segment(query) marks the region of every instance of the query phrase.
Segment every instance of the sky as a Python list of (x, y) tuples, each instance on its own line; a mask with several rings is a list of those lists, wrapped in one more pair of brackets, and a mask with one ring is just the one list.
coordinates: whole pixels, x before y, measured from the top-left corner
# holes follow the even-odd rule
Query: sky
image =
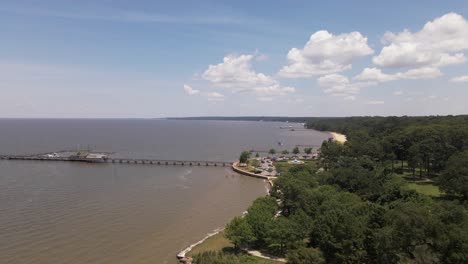
[(196, 116), (294, 116), (427, 115), (468, 114), (468, 0), (360, 1), (237, 1), (71, 0), (1, 0), (0, 6), (0, 118), (150, 118)]

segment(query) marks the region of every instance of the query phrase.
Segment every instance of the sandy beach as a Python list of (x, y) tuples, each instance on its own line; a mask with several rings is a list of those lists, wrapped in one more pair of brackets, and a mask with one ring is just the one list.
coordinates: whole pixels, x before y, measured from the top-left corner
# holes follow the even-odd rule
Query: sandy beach
[(332, 135), (333, 139), (334, 140), (340, 143), (345, 143), (347, 140), (346, 135), (340, 134), (341, 133), (332, 132), (328, 132)]

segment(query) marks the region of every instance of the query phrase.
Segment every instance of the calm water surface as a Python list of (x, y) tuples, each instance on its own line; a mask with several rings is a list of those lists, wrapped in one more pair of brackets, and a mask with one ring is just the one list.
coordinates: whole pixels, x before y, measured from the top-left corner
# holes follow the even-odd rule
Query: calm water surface
[[(149, 165), (83, 164), (51, 162), (0, 161), (0, 263), (175, 263), (175, 254), (184, 247), (198, 240), (213, 229), (223, 226), (230, 219), (245, 210), (252, 200), (266, 193), (266, 183), (260, 180), (238, 175), (226, 168), (182, 167), (169, 167)], [(279, 129), (280, 123), (254, 122), (145, 120), (0, 120), (0, 154), (20, 154), (39, 153), (90, 147), (98, 151), (114, 152), (114, 157), (133, 157), (167, 159), (210, 160), (234, 161), (242, 150), (278, 148), (290, 150), (297, 144), (319, 145), (329, 134), (308, 130), (295, 130)], [(284, 141), (284, 146), (278, 147), (277, 141)]]

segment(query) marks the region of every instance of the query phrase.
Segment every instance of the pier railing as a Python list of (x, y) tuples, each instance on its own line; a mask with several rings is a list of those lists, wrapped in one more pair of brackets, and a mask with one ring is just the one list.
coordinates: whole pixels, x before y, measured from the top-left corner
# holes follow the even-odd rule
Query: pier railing
[(111, 158), (109, 157), (101, 159), (78, 158), (74, 157), (48, 157), (32, 155), (0, 155), (0, 160), (18, 160), (41, 161), (51, 161), (74, 162), (101, 163), (128, 164), (138, 164), (157, 165), (190, 166), (199, 166), (230, 167), (232, 163), (231, 161), (210, 161), (180, 160), (171, 160), (149, 159), (143, 158), (139, 159), (131, 158)]

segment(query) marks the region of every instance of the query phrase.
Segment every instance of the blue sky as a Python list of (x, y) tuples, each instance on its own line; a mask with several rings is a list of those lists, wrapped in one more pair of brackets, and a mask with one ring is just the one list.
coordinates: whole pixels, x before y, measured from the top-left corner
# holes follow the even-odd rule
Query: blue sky
[(468, 114), (468, 21), (468, 3), (464, 1), (331, 1), (320, 3), (313, 1), (157, 1), (46, 1), (3, 0), (0, 4), (0, 93), (0, 117), (150, 117), (218, 115), (266, 115), (311, 116), (464, 114)]

